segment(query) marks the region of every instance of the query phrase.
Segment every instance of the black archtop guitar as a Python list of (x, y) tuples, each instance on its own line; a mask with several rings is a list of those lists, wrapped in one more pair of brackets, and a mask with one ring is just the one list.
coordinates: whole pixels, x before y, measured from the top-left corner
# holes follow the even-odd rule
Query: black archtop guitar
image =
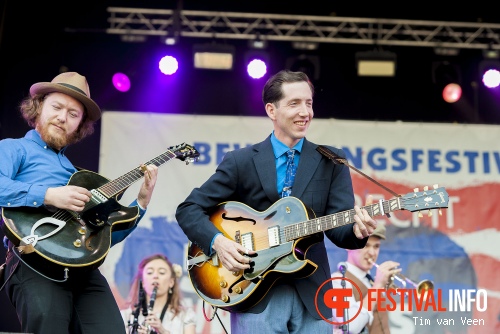
[[(67, 184), (88, 188), (92, 194), (91, 200), (87, 203), (83, 211), (79, 213), (67, 210), (59, 209), (49, 210), (44, 207), (22, 207), (2, 208), (2, 229), (7, 237), (16, 247), (15, 251), (21, 260), (44, 276), (57, 281), (62, 281), (66, 280), (70, 271), (84, 271), (96, 268), (102, 264), (110, 249), (112, 232), (127, 229), (133, 226), (139, 214), (138, 206), (128, 207), (122, 206), (118, 201), (128, 187), (143, 177), (146, 169), (140, 166), (111, 181), (96, 173), (86, 170), (80, 170), (74, 173)], [(168, 150), (144, 164), (160, 166), (174, 159), (179, 159), (188, 163), (196, 161), (200, 153), (193, 147), (184, 143), (179, 145), (170, 147)]]

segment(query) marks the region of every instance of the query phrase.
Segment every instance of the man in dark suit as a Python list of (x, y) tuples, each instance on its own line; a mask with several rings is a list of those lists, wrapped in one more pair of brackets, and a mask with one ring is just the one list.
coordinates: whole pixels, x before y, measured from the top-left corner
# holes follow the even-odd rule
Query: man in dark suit
[[(258, 250), (247, 249), (244, 245), (225, 236), (210, 220), (210, 210), (222, 202), (231, 201), (240, 202), (262, 213), (282, 197), (290, 195), (299, 198), (307, 208), (312, 209), (317, 217), (348, 210), (355, 210), (353, 223), (314, 234), (317, 242), (307, 249), (294, 249), (295, 256), (305, 253), (305, 258), (317, 265), (317, 269), (308, 277), (297, 279), (279, 279), (258, 303), (245, 311), (231, 312), (231, 333), (332, 333), (333, 325), (323, 319), (331, 319), (332, 310), (324, 304), (323, 298), (318, 298), (316, 307), (315, 301), (318, 288), (329, 279), (331, 273), (324, 241), (324, 234), (338, 247), (352, 249), (363, 248), (369, 235), (373, 233), (376, 223), (367, 212), (354, 205), (354, 194), (349, 169), (344, 165), (337, 165), (316, 150), (318, 146), (304, 138), (314, 114), (312, 108), (314, 87), (305, 73), (283, 70), (271, 77), (263, 89), (262, 97), (268, 117), (273, 121), (274, 130), (263, 142), (227, 153), (214, 174), (200, 187), (195, 189), (177, 208), (176, 218), (187, 237), (209, 257), (215, 252), (225, 269), (236, 273), (251, 267), (253, 261), (259, 261)], [(346, 154), (340, 149), (327, 147), (344, 159)], [(325, 284), (319, 295), (323, 295), (332, 285)], [(286, 153), (291, 152), (289, 161)]]

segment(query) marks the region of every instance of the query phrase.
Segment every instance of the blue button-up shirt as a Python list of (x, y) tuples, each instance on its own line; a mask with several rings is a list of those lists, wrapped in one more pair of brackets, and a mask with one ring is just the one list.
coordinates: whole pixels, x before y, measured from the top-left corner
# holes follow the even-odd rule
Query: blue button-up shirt
[[(46, 192), (49, 187), (58, 187), (67, 185), (70, 178), (77, 170), (65, 155), (66, 147), (57, 152), (46, 144), (36, 130), (29, 130), (24, 138), (10, 139), (4, 139), (0, 141), (0, 207), (39, 207), (43, 205)], [(112, 245), (122, 241), (136, 228), (137, 224), (146, 212), (139, 206), (140, 213), (133, 228), (112, 233)], [(136, 199), (130, 206), (138, 205)]]

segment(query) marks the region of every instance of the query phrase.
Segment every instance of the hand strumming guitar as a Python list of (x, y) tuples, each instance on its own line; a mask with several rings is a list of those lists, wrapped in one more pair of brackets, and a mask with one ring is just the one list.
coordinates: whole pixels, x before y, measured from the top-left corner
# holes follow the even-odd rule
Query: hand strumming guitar
[(59, 187), (52, 188), (48, 188), (45, 195), (44, 204), (48, 206), (53, 206), (60, 209), (73, 210), (71, 211), (81, 212), (85, 208), (85, 204), (89, 202), (92, 195), (88, 189), (82, 187), (71, 185), (67, 185)]
[(252, 255), (256, 253), (255, 251), (249, 250), (244, 247), (238, 243), (227, 238), (221, 234), (216, 237), (214, 241), (213, 248), (217, 253), (218, 258), (220, 259), (223, 265), (227, 270), (232, 271), (238, 271), (250, 268), (250, 264), (251, 260), (248, 256), (244, 256), (243, 254)]

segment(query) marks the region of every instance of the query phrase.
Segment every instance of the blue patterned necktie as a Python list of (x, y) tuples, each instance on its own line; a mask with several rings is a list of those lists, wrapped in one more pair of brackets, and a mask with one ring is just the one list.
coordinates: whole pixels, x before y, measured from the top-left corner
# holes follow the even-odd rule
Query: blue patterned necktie
[(294, 162), (295, 149), (294, 151), (293, 149), (286, 152), (287, 156), (286, 171), (284, 186), (281, 195), (282, 199), (284, 197), (290, 196), (297, 168)]

